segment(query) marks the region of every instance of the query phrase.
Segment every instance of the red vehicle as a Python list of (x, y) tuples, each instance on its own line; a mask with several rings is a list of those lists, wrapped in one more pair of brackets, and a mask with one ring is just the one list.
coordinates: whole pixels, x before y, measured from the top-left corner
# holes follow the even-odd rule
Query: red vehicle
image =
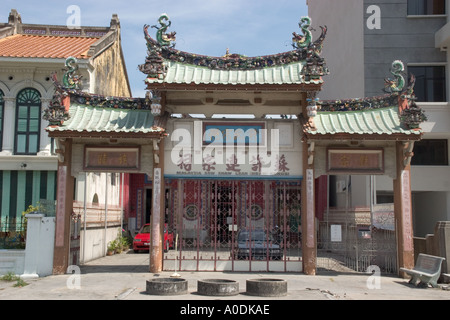
[[(146, 224), (141, 227), (138, 233), (133, 240), (133, 249), (136, 253), (142, 250), (149, 251), (150, 245), (150, 232), (151, 228), (150, 224)], [(165, 224), (164, 229), (164, 251), (166, 252), (174, 247), (174, 240), (173, 233), (169, 232), (167, 224)]]

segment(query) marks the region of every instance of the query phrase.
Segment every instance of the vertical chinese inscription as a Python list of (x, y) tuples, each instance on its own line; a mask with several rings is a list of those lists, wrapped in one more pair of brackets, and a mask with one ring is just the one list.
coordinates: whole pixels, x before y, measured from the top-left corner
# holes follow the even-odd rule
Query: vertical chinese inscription
[(136, 226), (139, 230), (141, 228), (142, 224), (142, 218), (143, 212), (142, 214), (143, 208), (143, 204), (142, 206), (143, 198), (143, 191), (142, 189), (138, 189), (137, 191), (136, 206), (136, 219), (137, 221)]
[(413, 251), (413, 240), (411, 220), (412, 220), (411, 205), (411, 201), (410, 178), (410, 174), (409, 170), (402, 170), (401, 175), (401, 191), (402, 197), (403, 233), (403, 242), (405, 251)]
[(307, 230), (306, 247), (314, 247), (314, 232), (315, 234), (314, 227), (314, 218), (315, 220), (314, 213), (314, 182), (313, 169), (306, 169), (306, 195), (307, 207), (306, 211), (307, 219)]
[(55, 238), (56, 246), (64, 246), (64, 236), (65, 232), (64, 228), (65, 224), (64, 222), (65, 216), (65, 212), (66, 192), (67, 170), (67, 166), (60, 166), (58, 169), (57, 195), (57, 201), (56, 220), (59, 222), (56, 225)]
[(153, 199), (152, 222), (152, 246), (155, 247), (159, 246), (160, 235), (161, 211), (160, 213), (161, 205), (160, 201), (161, 199), (161, 168), (154, 168), (153, 187)]

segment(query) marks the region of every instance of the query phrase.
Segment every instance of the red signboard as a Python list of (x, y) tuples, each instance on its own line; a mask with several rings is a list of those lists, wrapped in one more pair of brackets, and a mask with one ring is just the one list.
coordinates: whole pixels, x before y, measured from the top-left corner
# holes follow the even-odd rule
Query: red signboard
[(360, 174), (384, 174), (384, 158), (383, 149), (335, 149), (329, 148), (327, 152), (327, 172), (333, 174), (347, 173)]
[(84, 162), (84, 171), (109, 171), (132, 172), (140, 171), (140, 147), (90, 147), (85, 147)]

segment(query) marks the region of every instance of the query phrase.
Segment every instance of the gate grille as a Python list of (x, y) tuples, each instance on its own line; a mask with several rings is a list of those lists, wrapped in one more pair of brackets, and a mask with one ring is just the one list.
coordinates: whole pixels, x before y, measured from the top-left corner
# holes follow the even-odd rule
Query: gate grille
[[(331, 224), (324, 222), (319, 223), (317, 263), (318, 268), (340, 272), (366, 272), (369, 266), (375, 265), (379, 267), (381, 272), (392, 274), (397, 273), (396, 231), (378, 229), (369, 225), (357, 225), (349, 223), (335, 223)], [(339, 230), (340, 236), (334, 237), (331, 235), (333, 226)]]
[(177, 241), (177, 249), (164, 254), (164, 269), (203, 271), (211, 270), (250, 271), (301, 271), (301, 231), (300, 222), (301, 210), (300, 181), (240, 180), (174, 180), (169, 182), (167, 222)]

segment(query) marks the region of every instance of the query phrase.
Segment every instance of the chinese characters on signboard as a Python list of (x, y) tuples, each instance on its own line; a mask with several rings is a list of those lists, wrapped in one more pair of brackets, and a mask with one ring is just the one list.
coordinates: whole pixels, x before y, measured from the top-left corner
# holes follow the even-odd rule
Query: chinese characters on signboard
[[(258, 155), (248, 163), (239, 163), (235, 154), (234, 154), (223, 164), (218, 164), (212, 159), (205, 157), (201, 166), (196, 166), (194, 169), (192, 158), (192, 154), (185, 154), (180, 156), (176, 164), (178, 168), (177, 173), (181, 174), (214, 175), (260, 175), (262, 169), (265, 164)], [(275, 163), (277, 174), (280, 175), (289, 175), (290, 171), (289, 165), (285, 155), (281, 153), (276, 164)]]
[(84, 161), (85, 159), (84, 168), (86, 171), (105, 170), (119, 171), (124, 172), (137, 172), (140, 168), (140, 151), (139, 147), (86, 147)]
[(370, 174), (384, 174), (384, 160), (383, 149), (333, 149), (329, 148), (327, 156), (327, 172), (331, 174), (335, 173), (337, 174), (341, 173)]

